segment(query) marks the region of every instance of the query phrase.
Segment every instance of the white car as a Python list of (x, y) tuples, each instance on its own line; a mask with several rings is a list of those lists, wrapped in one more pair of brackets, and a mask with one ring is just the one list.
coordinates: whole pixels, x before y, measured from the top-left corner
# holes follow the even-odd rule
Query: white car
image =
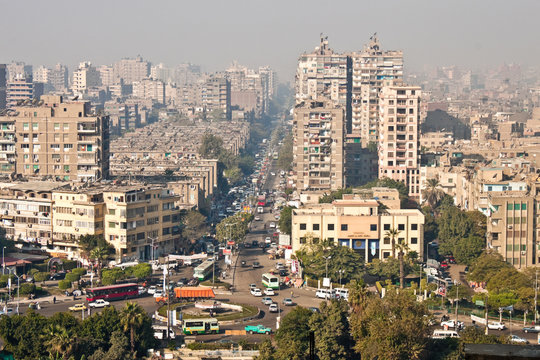
[[(441, 322), (440, 326), (443, 327), (447, 326), (449, 328), (455, 328), (456, 326), (456, 321), (454, 320), (447, 320), (449, 321), (445, 321)], [(464, 324), (460, 321), (457, 322), (457, 327), (460, 328), (462, 328)]]
[(275, 172), (271, 172), (270, 175), (272, 176), (276, 176)]
[(270, 288), (266, 288), (264, 291), (264, 294), (268, 296), (274, 296), (275, 294), (274, 290)]
[(275, 228), (276, 226), (277, 225), (273, 222), (272, 221), (269, 225), (270, 228)]
[(153, 295), (154, 298), (162, 297), (163, 295), (163, 290), (161, 289), (156, 289)]
[(268, 244), (272, 243), (271, 242), (271, 238), (270, 237), (266, 237), (265, 239), (265, 243)]
[(498, 330), (500, 331), (505, 329), (507, 327), (503, 324), (505, 323), (497, 322), (491, 322), (493, 323), (488, 323), (488, 329), (494, 330)]
[(254, 221), (259, 221), (262, 219), (258, 216), (255, 216)]
[(278, 305), (274, 303), (269, 306), (269, 312), (273, 313), (275, 312), (276, 314), (279, 310)]
[(102, 308), (110, 305), (110, 303), (109, 302), (102, 299), (99, 299), (95, 301), (88, 304), (89, 307), (96, 308)]
[(156, 289), (156, 286), (150, 286), (148, 289), (147, 293), (150, 295), (154, 295), (156, 291), (157, 287)]
[(516, 335), (512, 335), (509, 337), (509, 341), (513, 343), (524, 344), (529, 344), (529, 341), (524, 338), (520, 337)]
[(259, 288), (255, 288), (250, 291), (252, 296), (258, 297), (262, 297), (263, 294), (262, 293), (260, 289)]

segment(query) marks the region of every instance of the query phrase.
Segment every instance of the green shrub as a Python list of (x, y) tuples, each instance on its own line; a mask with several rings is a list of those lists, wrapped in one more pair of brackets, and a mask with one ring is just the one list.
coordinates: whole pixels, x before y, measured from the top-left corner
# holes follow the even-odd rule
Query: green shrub
[(32, 276), (39, 272), (39, 270), (35, 268), (32, 268), (28, 273), (28, 275)]
[(77, 264), (78, 262), (74, 260), (67, 260), (65, 259), (61, 262), (64, 263), (60, 266), (65, 270), (72, 270), (76, 268), (77, 268)]
[(40, 272), (48, 272), (48, 264), (46, 261), (45, 263), (39, 264), (35, 264), (32, 266)]
[(87, 272), (86, 268), (80, 267), (82, 268), (74, 268), (72, 271), (73, 274), (76, 274), (80, 276), (78, 277), (85, 275)]
[(60, 280), (58, 284), (60, 290), (66, 290), (71, 288), (71, 282), (69, 280), (65, 279), (64, 280)]
[(28, 283), (24, 283), (20, 285), (20, 287), (19, 291), (20, 295), (26, 295), (30, 294), (35, 293), (36, 287), (34, 284)]
[(80, 277), (81, 276), (75, 273), (71, 272), (66, 274), (65, 279), (71, 282), (74, 282), (79, 281)]
[(45, 281), (50, 278), (50, 273), (48, 272), (36, 272), (34, 276), (34, 280), (37, 282), (41, 282)]

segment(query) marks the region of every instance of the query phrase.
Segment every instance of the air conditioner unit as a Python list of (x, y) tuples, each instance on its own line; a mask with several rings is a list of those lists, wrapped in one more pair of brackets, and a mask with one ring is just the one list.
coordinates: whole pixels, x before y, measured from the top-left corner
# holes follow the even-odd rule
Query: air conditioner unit
[(513, 229), (513, 226), (512, 225), (508, 225), (508, 229)]

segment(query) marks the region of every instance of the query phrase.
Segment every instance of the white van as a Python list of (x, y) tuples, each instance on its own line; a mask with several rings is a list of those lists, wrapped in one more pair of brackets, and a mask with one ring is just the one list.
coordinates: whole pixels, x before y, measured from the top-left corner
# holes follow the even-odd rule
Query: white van
[(435, 339), (455, 338), (459, 338), (459, 334), (454, 330), (435, 330), (433, 333), (432, 338)]
[(349, 290), (345, 288), (337, 288), (333, 290), (335, 290), (335, 294), (338, 295), (340, 299), (344, 299), (344, 300), (348, 301), (349, 294)]
[(317, 298), (326, 299), (332, 299), (335, 297), (335, 293), (333, 289), (325, 289), (321, 288), (316, 291), (316, 296)]

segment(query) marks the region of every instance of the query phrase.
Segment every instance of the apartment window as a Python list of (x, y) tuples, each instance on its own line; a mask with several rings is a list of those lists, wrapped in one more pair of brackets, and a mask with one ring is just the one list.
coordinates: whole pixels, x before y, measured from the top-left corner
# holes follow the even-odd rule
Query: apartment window
[(165, 222), (170, 222), (171, 220), (171, 219), (170, 215), (165, 215), (162, 220), (165, 224)]
[(371, 224), (370, 227), (370, 231), (377, 231), (377, 224)]
[(398, 230), (400, 231), (404, 231), (405, 229), (405, 224), (398, 224)]
[(384, 224), (383, 227), (384, 230), (390, 230), (390, 224)]
[(66, 152), (73, 148), (73, 144), (64, 144), (64, 151), (66, 151)]
[(306, 237), (301, 237), (299, 238), (300, 244), (306, 244)]
[(23, 130), (29, 130), (29, 123), (23, 123)]
[(318, 224), (313, 224), (313, 231), (318, 231), (320, 227), (320, 225)]
[(411, 230), (418, 230), (418, 224), (411, 224)]
[(63, 130), (65, 131), (69, 130), (69, 123), (63, 123)]
[(54, 130), (60, 130), (60, 123), (54, 123)]
[(108, 225), (109, 228), (116, 228), (116, 223), (114, 222), (109, 222)]
[(417, 244), (418, 242), (418, 238), (414, 237), (411, 237), (411, 244)]
[(383, 252), (383, 258), (386, 259), (390, 257), (390, 252)]
[(327, 228), (329, 231), (333, 231), (335, 227), (334, 224), (328, 224)]
[(507, 206), (507, 210), (513, 210), (513, 204), (512, 203), (508, 203)]
[(168, 227), (164, 228), (163, 227), (162, 234), (165, 235), (169, 235), (170, 233), (170, 228)]
[(32, 123), (32, 129), (34, 130), (38, 130), (38, 123)]
[(108, 214), (111, 215), (115, 215), (115, 209), (108, 209)]
[(305, 223), (300, 223), (299, 227), (301, 231), (302, 230), (306, 230), (306, 228), (307, 228)]
[(527, 209), (527, 205), (528, 204), (524, 203), (522, 204), (521, 205), (521, 210), (526, 210)]
[(341, 224), (341, 230), (344, 231), (348, 231), (348, 224)]
[(390, 239), (389, 237), (385, 237), (383, 240), (385, 245), (389, 245), (390, 243)]

